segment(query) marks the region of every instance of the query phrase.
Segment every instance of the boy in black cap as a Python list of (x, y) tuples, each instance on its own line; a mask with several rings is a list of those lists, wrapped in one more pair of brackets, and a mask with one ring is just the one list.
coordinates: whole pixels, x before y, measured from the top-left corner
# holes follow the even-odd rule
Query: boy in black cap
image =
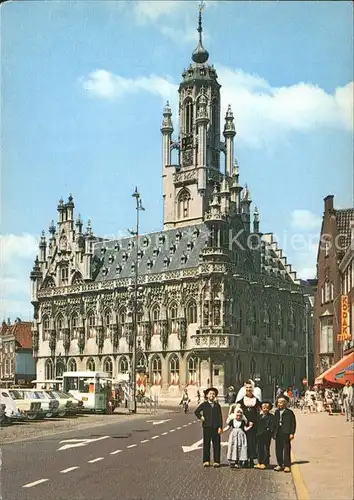
[(195, 411), (196, 418), (201, 421), (203, 426), (203, 467), (210, 467), (210, 447), (211, 441), (213, 445), (214, 463), (214, 467), (220, 467), (221, 449), (221, 435), (223, 428), (222, 410), (219, 404), (215, 400), (218, 394), (218, 390), (214, 388), (209, 388), (204, 393), (207, 400), (200, 404)]
[(261, 403), (261, 413), (259, 416), (256, 427), (257, 431), (257, 454), (258, 464), (253, 467), (259, 469), (264, 469), (269, 466), (270, 462), (270, 446), (272, 437), (274, 433), (275, 427), (275, 416), (270, 412), (273, 406), (271, 402), (265, 401)]
[(276, 456), (278, 465), (273, 469), (277, 472), (283, 470), (289, 474), (291, 471), (291, 441), (294, 437), (296, 429), (296, 419), (292, 410), (286, 407), (290, 400), (287, 396), (283, 395), (278, 398), (277, 403), (278, 408), (275, 413), (275, 430), (274, 434), (276, 447)]

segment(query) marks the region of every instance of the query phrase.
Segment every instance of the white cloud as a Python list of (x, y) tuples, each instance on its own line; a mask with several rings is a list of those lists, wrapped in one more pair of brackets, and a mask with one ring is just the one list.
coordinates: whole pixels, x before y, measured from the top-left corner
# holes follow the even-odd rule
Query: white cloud
[(183, 10), (181, 9), (186, 6), (186, 2), (177, 0), (169, 1), (170, 0), (159, 1), (142, 0), (134, 2), (134, 9), (137, 20), (141, 22), (157, 22), (160, 18), (172, 15), (177, 11)]
[(13, 318), (18, 317), (29, 320), (32, 308), (30, 301), (30, 290), (31, 284), (29, 276), (38, 248), (38, 240), (33, 235), (27, 234), (18, 235), (10, 234), (0, 235), (0, 261), (1, 265), (0, 274), (1, 289), (0, 294), (0, 320), (9, 317)]
[(319, 231), (322, 222), (322, 218), (308, 210), (302, 209), (296, 209), (291, 214), (291, 224), (293, 228), (305, 230), (316, 229)]
[[(256, 75), (247, 74), (241, 70), (235, 70), (219, 66), (218, 70), (219, 80), (222, 85), (221, 93), (222, 101), (222, 117), (224, 117), (228, 104), (231, 104), (234, 113), (237, 132), (237, 141), (249, 147), (259, 147), (284, 138), (293, 132), (309, 132), (322, 127), (338, 128), (353, 131), (353, 81), (342, 87), (338, 87), (333, 94), (327, 93), (319, 87), (311, 84), (299, 83), (285, 87), (273, 87), (264, 79)], [(174, 109), (177, 104), (177, 85), (173, 83), (172, 79), (154, 75), (129, 79), (98, 68), (87, 77), (80, 79), (84, 89), (94, 96), (109, 99), (117, 99), (127, 95), (142, 91), (161, 96), (164, 101), (171, 100)]]
[(301, 279), (310, 279), (316, 277), (316, 267), (317, 261), (318, 243), (312, 243), (307, 250), (300, 252), (295, 252), (294, 257), (293, 267), (297, 274), (297, 277)]

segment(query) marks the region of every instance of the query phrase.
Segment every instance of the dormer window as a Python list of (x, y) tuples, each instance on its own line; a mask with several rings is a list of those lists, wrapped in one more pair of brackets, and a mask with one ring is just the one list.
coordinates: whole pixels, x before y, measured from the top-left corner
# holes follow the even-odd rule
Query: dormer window
[(184, 264), (186, 263), (187, 259), (187, 255), (183, 253), (181, 257), (181, 263)]
[(157, 258), (155, 257), (157, 257), (159, 253), (159, 250), (156, 246), (153, 251), (153, 257)]
[(163, 234), (159, 236), (159, 244), (162, 245), (165, 241), (165, 234), (164, 236)]
[(164, 266), (165, 268), (168, 267), (169, 263), (170, 263), (170, 261), (169, 257), (165, 257), (164, 260)]
[(153, 265), (153, 262), (150, 258), (147, 263), (147, 267), (150, 271)]
[(192, 250), (194, 245), (193, 242), (192, 243), (191, 241), (187, 243), (187, 250), (190, 251)]
[(106, 247), (102, 247), (101, 249), (101, 253), (103, 256), (106, 252)]
[(193, 232), (193, 237), (196, 238), (199, 236), (199, 229), (197, 228), (195, 228)]
[(116, 243), (114, 247), (115, 252), (116, 251), (119, 251), (120, 249), (120, 247), (118, 243)]
[(144, 237), (143, 242), (143, 247), (146, 248), (149, 246), (149, 239), (146, 237)]
[(116, 267), (116, 273), (119, 274), (120, 274), (122, 270), (122, 266), (118, 264)]
[(144, 254), (143, 250), (139, 249), (141, 250), (139, 250), (137, 256), (138, 254), (138, 259), (141, 260)]
[(200, 253), (199, 256), (199, 262), (203, 262), (203, 253)]
[(128, 250), (130, 251), (134, 246), (134, 241), (130, 240), (128, 243)]
[(177, 231), (176, 234), (176, 241), (179, 242), (181, 240), (182, 236), (182, 235), (181, 231)]
[(170, 255), (173, 255), (175, 253), (176, 249), (176, 245), (171, 245), (170, 248)]
[(112, 254), (110, 255), (108, 260), (109, 264), (112, 264), (114, 260), (114, 256)]
[(61, 284), (64, 285), (68, 284), (69, 274), (69, 270), (68, 266), (63, 266), (62, 268), (61, 266), (60, 274), (61, 280)]
[(135, 270), (135, 263), (132, 263), (131, 266), (131, 272), (134, 272)]
[(108, 273), (108, 270), (105, 266), (102, 270), (103, 277), (104, 275), (105, 277)]
[(127, 252), (124, 252), (122, 256), (124, 262), (126, 262), (128, 260), (128, 256)]

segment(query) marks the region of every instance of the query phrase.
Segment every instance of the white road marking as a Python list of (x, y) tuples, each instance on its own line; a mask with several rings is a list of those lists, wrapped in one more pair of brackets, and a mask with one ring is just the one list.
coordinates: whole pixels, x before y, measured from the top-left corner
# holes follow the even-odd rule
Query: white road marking
[(164, 420), (155, 421), (151, 420), (147, 421), (147, 423), (152, 423), (154, 425), (158, 425), (162, 424), (171, 420), (172, 419), (166, 419)]
[(50, 479), (41, 479), (34, 482), (30, 483), (29, 483), (23, 486), (23, 488), (29, 488), (37, 485), (48, 481)]
[(175, 432), (175, 429), (172, 429), (168, 432), (172, 433), (170, 432)]
[(136, 447), (138, 445), (136, 444), (131, 444), (133, 445), (129, 445), (127, 446), (128, 450), (130, 448)]
[(168, 432), (165, 432), (160, 435), (164, 435), (163, 436), (168, 434)]
[(59, 473), (63, 473), (64, 474), (77, 469), (80, 467), (78, 466), (74, 466), (69, 468), (59, 471), (61, 472)]
[(114, 455), (119, 453), (123, 451), (119, 449), (118, 450), (111, 452), (110, 455)]
[(104, 460), (104, 457), (98, 457), (98, 458), (88, 461), (88, 463), (95, 463), (99, 461)]
[(159, 437), (157, 434), (155, 437), (154, 435), (151, 439), (153, 440), (159, 438)]
[(65, 443), (69, 443), (60, 447), (57, 451), (64, 450), (72, 448), (83, 447), (93, 442), (100, 441), (108, 438), (111, 436), (104, 436), (94, 439), (72, 439), (60, 441), (59, 445), (60, 444)]
[(141, 443), (145, 443), (149, 441), (149, 439), (144, 440), (140, 441)]
[(187, 424), (184, 424), (183, 427), (187, 427)]
[(177, 427), (177, 430), (179, 430), (183, 427)]

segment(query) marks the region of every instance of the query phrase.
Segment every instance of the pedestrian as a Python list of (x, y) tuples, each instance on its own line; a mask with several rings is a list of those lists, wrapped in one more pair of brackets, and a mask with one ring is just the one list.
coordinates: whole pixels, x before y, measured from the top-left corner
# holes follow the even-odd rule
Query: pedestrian
[(221, 434), (223, 431), (223, 420), (221, 407), (215, 400), (218, 394), (218, 390), (215, 388), (210, 388), (205, 391), (205, 396), (207, 400), (200, 404), (195, 411), (195, 414), (198, 420), (202, 421), (203, 431), (203, 467), (210, 467), (210, 446), (212, 441), (213, 449), (214, 467), (220, 467), (221, 451)]
[(257, 424), (257, 447), (258, 455), (257, 457), (258, 463), (254, 468), (260, 469), (264, 469), (270, 465), (270, 448), (271, 440), (275, 430), (275, 416), (270, 412), (273, 406), (271, 402), (266, 401), (262, 402), (261, 411)]
[(273, 469), (278, 472), (283, 470), (287, 473), (291, 472), (291, 441), (294, 437), (296, 430), (296, 420), (294, 412), (289, 408), (287, 406), (289, 402), (289, 397), (283, 396), (277, 400), (278, 407), (275, 413), (275, 427), (274, 434), (276, 449), (276, 456), (278, 465)]
[(247, 440), (246, 433), (252, 428), (253, 424), (252, 422), (248, 423), (244, 418), (243, 412), (241, 408), (233, 405), (227, 419), (228, 428), (232, 429), (229, 436), (227, 458), (229, 462), (230, 468), (240, 468), (240, 466), (246, 463), (248, 459), (247, 450)]
[(247, 433), (248, 455), (249, 465), (252, 469), (254, 466), (254, 461), (257, 457), (257, 435), (256, 426), (258, 418), (261, 405), (260, 401), (254, 394), (254, 386), (250, 380), (245, 383), (245, 395), (242, 399), (237, 401), (239, 404), (248, 422), (252, 422), (253, 426)]
[(342, 392), (342, 396), (346, 421), (352, 421), (352, 414), (353, 394), (353, 388), (351, 385), (349, 380), (347, 380)]
[(199, 389), (197, 391), (197, 402), (198, 406), (200, 404), (201, 396)]
[(232, 386), (231, 385), (228, 389), (228, 392), (226, 398), (226, 403), (230, 405), (230, 406), (234, 404), (236, 401), (236, 395), (235, 388)]

